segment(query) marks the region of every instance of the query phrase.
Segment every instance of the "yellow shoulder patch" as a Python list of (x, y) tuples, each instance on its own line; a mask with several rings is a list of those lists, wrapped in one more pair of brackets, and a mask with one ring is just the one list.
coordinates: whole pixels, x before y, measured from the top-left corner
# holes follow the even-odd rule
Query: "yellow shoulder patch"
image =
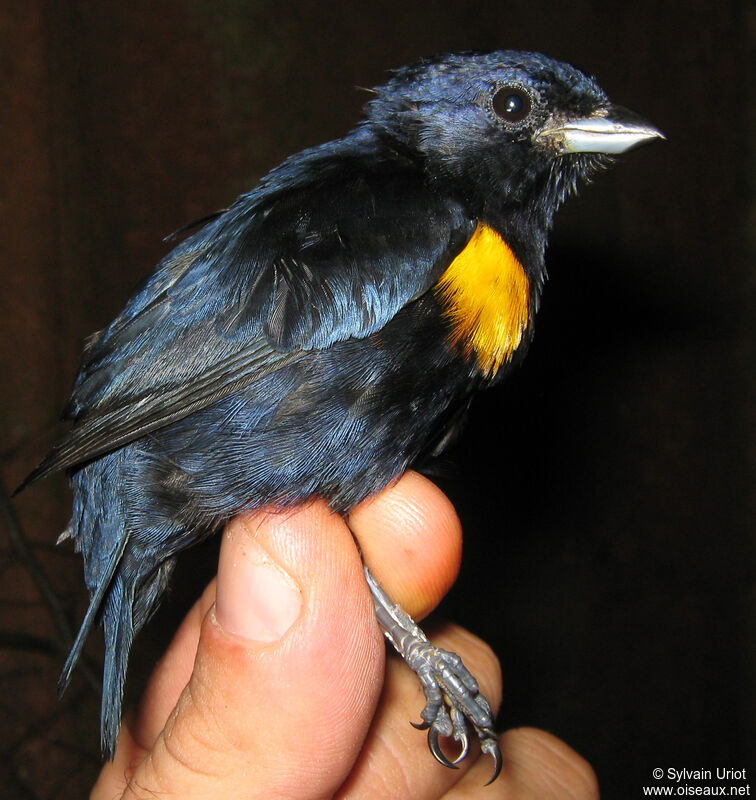
[(508, 360), (520, 344), (530, 316), (530, 292), (529, 281), (521, 265), (508, 245), (495, 230), (479, 222), (470, 240), (439, 279), (436, 290), (445, 308), (445, 316), (451, 321), (453, 342), (463, 347), (466, 352), (475, 354), (479, 367), (486, 377), (493, 377), (503, 363)]

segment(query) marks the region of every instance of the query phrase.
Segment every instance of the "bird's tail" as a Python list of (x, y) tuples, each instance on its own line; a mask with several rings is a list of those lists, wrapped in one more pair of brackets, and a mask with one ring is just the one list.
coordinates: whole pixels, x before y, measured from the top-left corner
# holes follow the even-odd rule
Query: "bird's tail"
[(129, 652), (134, 635), (133, 625), (134, 599), (140, 584), (139, 569), (142, 565), (136, 540), (129, 532), (122, 477), (126, 455), (122, 452), (114, 452), (85, 466), (71, 475), (74, 497), (72, 521), (67, 531), (83, 558), (85, 580), (90, 592), (90, 602), (75, 641), (67, 658), (58, 682), (58, 696), (64, 692), (70, 681), (88, 635), (97, 621), (104, 626), (105, 650), (101, 713), (101, 741), (103, 753), (112, 758), (120, 725), (122, 697)]
[[(97, 620), (103, 625), (105, 645), (101, 711), (101, 740), (103, 755), (113, 757), (120, 727), (123, 693), (130, 650), (134, 637), (155, 610), (175, 563), (175, 556), (155, 548), (156, 529), (141, 530), (132, 520), (134, 516), (146, 516), (144, 510), (129, 504), (137, 502), (123, 489), (123, 475), (133, 459), (127, 447), (90, 462), (72, 475), (74, 498), (73, 516), (68, 534), (83, 557), (85, 578), (91, 594), (89, 606), (58, 683), (59, 695), (67, 686), (88, 634)], [(153, 514), (157, 526), (165, 538), (166, 521)]]
[(114, 755), (121, 721), (123, 693), (129, 654), (135, 632), (133, 622), (134, 598), (134, 584), (125, 582), (117, 578), (105, 602), (103, 613), (103, 622), (106, 647), (103, 674), (103, 684), (101, 706), (101, 747), (103, 754), (112, 759)]
[(119, 572), (116, 577), (104, 603), (102, 616), (105, 642), (105, 654), (101, 708), (101, 746), (103, 754), (112, 759), (115, 751), (121, 720), (124, 685), (131, 646), (134, 638), (155, 611), (175, 564), (175, 558), (168, 558), (157, 564), (145, 554), (140, 560), (140, 567), (148, 574), (127, 577)]
[(132, 622), (133, 598), (133, 586), (126, 587), (118, 577), (111, 585), (112, 578), (125, 548), (125, 543), (114, 556), (108, 569), (109, 577), (100, 584), (92, 597), (86, 614), (58, 681), (58, 697), (62, 695), (70, 681), (73, 670), (81, 655), (83, 646), (104, 600), (102, 619), (106, 643), (101, 706), (101, 747), (103, 754), (112, 759), (114, 754), (120, 725), (122, 700), (128, 657), (134, 634)]
[(113, 759), (121, 722), (123, 694), (130, 651), (135, 636), (156, 608), (174, 565), (174, 559), (168, 559), (144, 579), (117, 568), (127, 547), (125, 541), (113, 556), (101, 583), (93, 595), (79, 633), (65, 664), (58, 683), (59, 697), (68, 685), (72, 671), (80, 656), (84, 643), (101, 606), (101, 619), (104, 630), (105, 650), (101, 706), (101, 747), (103, 755)]
[(91, 597), (88, 608), (72, 647), (59, 677), (57, 686), (58, 698), (62, 696), (70, 682), (73, 670), (81, 655), (83, 647), (98, 614), (104, 598), (110, 589), (113, 578), (123, 555), (129, 537), (124, 535), (118, 547), (112, 554), (102, 578)]

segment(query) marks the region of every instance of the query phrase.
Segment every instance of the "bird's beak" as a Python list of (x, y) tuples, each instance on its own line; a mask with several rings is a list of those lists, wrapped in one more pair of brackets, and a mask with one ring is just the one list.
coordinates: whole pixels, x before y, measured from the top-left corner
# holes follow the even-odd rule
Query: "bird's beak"
[(550, 144), (559, 154), (576, 153), (592, 153), (619, 154), (655, 139), (666, 139), (664, 135), (647, 121), (633, 112), (620, 106), (613, 105), (587, 117), (573, 120), (565, 119), (555, 121), (537, 134), (537, 138)]

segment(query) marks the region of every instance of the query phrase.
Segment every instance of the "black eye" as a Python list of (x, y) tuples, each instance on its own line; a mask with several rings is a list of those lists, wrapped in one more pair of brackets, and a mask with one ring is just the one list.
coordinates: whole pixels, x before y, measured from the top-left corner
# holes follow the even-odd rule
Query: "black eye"
[(532, 105), (531, 99), (528, 93), (523, 89), (519, 87), (506, 86), (501, 88), (495, 93), (492, 103), (495, 113), (504, 120), (509, 122), (516, 123), (523, 121), (530, 113)]

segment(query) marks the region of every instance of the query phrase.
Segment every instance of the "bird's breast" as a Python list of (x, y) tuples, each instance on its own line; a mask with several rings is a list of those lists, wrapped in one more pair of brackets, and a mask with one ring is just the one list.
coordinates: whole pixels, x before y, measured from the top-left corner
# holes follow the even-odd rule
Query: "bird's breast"
[(493, 378), (498, 370), (517, 350), (529, 325), (531, 312), (530, 283), (522, 266), (507, 243), (493, 228), (479, 222), (470, 240), (441, 276), (435, 288), (450, 326), (452, 344), (476, 359), (478, 367), (486, 378)]

